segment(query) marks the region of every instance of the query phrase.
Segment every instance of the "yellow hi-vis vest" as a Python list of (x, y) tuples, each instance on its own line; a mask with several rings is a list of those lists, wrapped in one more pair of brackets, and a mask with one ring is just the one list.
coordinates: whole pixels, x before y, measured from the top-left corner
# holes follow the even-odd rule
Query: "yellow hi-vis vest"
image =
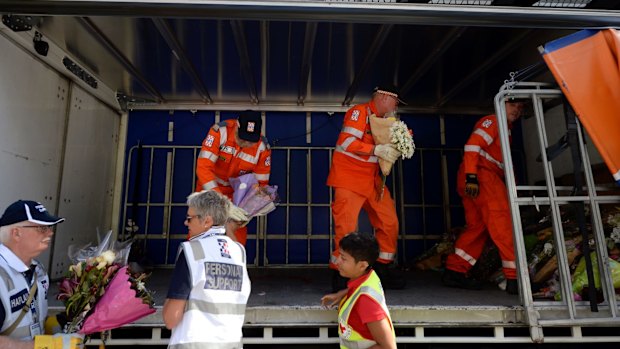
[(338, 330), (340, 341), (340, 349), (365, 349), (377, 344), (374, 340), (364, 338), (350, 326), (348, 324), (348, 320), (352, 310), (358, 299), (363, 294), (372, 298), (379, 303), (387, 315), (392, 331), (392, 336), (396, 337), (389, 311), (386, 304), (384, 295), (380, 280), (374, 270), (371, 270), (368, 278), (354, 291), (350, 297), (343, 299), (339, 307), (338, 324), (339, 322)]

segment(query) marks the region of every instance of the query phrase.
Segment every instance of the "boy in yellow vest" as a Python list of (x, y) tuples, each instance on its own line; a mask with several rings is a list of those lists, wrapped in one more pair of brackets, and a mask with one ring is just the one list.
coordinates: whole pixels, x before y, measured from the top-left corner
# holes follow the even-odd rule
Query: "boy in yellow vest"
[(339, 303), (338, 312), (338, 329), (341, 349), (356, 348), (389, 349), (396, 349), (396, 343), (395, 334), (389, 311), (386, 305), (383, 289), (379, 278), (371, 266), (377, 260), (379, 253), (379, 248), (375, 239), (369, 235), (358, 233), (351, 233), (344, 237), (339, 244), (340, 253), (336, 262), (340, 275), (348, 279), (347, 288), (336, 293), (328, 294), (321, 298), (322, 305), (330, 308)]

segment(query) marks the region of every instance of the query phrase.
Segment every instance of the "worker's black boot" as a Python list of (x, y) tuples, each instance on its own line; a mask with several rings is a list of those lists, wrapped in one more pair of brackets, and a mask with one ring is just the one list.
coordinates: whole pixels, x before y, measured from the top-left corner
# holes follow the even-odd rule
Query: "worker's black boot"
[(347, 285), (348, 279), (341, 276), (338, 270), (332, 270), (332, 292), (335, 292), (334, 293), (347, 288)]
[(482, 285), (477, 281), (471, 278), (469, 278), (463, 273), (457, 272), (446, 268), (443, 274), (442, 282), (445, 286), (466, 289), (474, 290), (478, 290), (482, 288)]
[(396, 268), (396, 266), (392, 263), (386, 264), (378, 262), (373, 265), (373, 268), (377, 274), (381, 281), (382, 287), (385, 289), (403, 289), (406, 285), (406, 281), (402, 272)]
[(518, 288), (518, 283), (516, 279), (507, 279), (506, 287), (506, 291), (507, 293), (512, 295), (516, 295), (519, 293)]

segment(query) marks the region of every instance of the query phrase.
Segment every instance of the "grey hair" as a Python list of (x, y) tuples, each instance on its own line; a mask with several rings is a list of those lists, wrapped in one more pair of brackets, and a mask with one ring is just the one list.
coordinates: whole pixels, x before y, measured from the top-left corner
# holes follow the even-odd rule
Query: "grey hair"
[(9, 241), (10, 237), (10, 233), (13, 228), (18, 225), (17, 223), (9, 225), (0, 227), (0, 243), (5, 244)]
[(213, 220), (213, 226), (222, 226), (227, 222), (231, 203), (229, 199), (220, 193), (213, 191), (202, 191), (190, 194), (187, 198), (187, 205), (195, 210), (197, 215), (204, 219), (205, 217), (210, 216)]

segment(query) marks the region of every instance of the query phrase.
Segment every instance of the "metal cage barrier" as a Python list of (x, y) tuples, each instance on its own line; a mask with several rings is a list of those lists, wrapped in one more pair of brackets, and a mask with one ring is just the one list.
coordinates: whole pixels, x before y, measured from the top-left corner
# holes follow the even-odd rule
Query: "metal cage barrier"
[[(333, 246), (333, 227), (331, 209), (333, 191), (325, 185), (326, 174), (331, 162), (333, 147), (297, 147), (272, 147), (272, 157), (278, 156), (285, 162), (279, 161), (277, 167), (272, 168), (271, 183), (277, 177), (281, 200), (275, 212), (256, 220), (253, 234), (248, 234), (248, 256), (254, 255), (253, 266), (292, 266), (326, 265)], [(121, 221), (123, 225), (121, 237), (126, 238), (133, 234), (144, 244), (157, 244), (159, 253), (167, 257), (154, 264), (159, 267), (172, 266), (176, 252), (176, 245), (186, 237), (180, 230), (184, 228), (181, 217), (185, 217), (185, 198), (194, 189), (196, 161), (200, 146), (180, 146), (148, 145), (143, 147), (135, 146), (129, 150)], [(400, 261), (405, 262), (412, 257), (407, 255), (407, 243), (421, 243), (424, 251), (440, 238), (442, 233), (449, 230), (452, 220), (450, 210), (461, 207), (460, 200), (455, 206), (450, 202), (448, 172), (446, 162), (446, 154), (462, 157), (462, 148), (417, 148), (414, 158), (418, 157), (418, 167), (406, 168), (401, 159), (396, 163), (388, 183), (394, 198), (400, 226), (399, 241)], [(408, 185), (417, 185), (419, 190), (417, 202), (410, 202), (407, 198), (404, 181), (410, 171), (420, 171), (419, 182)], [(303, 177), (307, 193), (303, 200), (293, 199), (291, 193), (295, 180)], [(291, 245), (304, 241), (306, 257), (303, 262), (291, 260)], [(429, 218), (436, 219), (434, 215), (439, 209), (442, 213), (443, 224), (442, 231), (429, 231), (428, 225)], [(270, 216), (278, 211), (284, 215), (284, 224), (276, 230), (270, 226)], [(423, 184), (428, 170), (436, 178), (441, 177), (439, 188), (429, 188)], [(416, 225), (422, 229), (414, 232), (411, 227), (413, 223), (406, 213), (410, 210), (418, 210), (422, 218)], [(290, 223), (302, 217), (308, 222), (303, 232), (293, 230)], [(283, 255), (278, 258), (269, 258), (268, 248), (283, 245)], [(298, 168), (292, 170), (293, 157), (305, 157), (305, 168), (300, 172)], [(440, 165), (430, 169), (424, 160), (429, 156), (441, 157)], [(433, 190), (432, 195), (442, 196), (427, 203), (428, 190)], [(313, 168), (323, 170), (324, 178), (314, 174)], [(315, 197), (317, 190), (324, 191), (320, 198)], [(322, 227), (315, 227), (315, 222), (320, 222)], [(312, 246), (318, 242), (321, 246)], [(301, 215), (299, 209), (304, 211)]]
[[(577, 170), (585, 174), (584, 194), (576, 196), (571, 193), (571, 187), (557, 185), (551, 160), (547, 158), (547, 150), (549, 146), (548, 132), (546, 128), (543, 101), (562, 97), (561, 91), (540, 83), (507, 83), (501, 88), (494, 101), (500, 128), (500, 137), (505, 168), (505, 177), (511, 209), (521, 299), (533, 341), (541, 342), (548, 339), (543, 335), (543, 328), (554, 327), (571, 326), (573, 335), (579, 337), (582, 327), (595, 326), (618, 326), (620, 322), (603, 229), (600, 206), (604, 204), (617, 204), (620, 200), (619, 195), (604, 195), (611, 188), (596, 185), (588, 153), (584, 147), (584, 136), (577, 120), (578, 150), (583, 168)], [(599, 305), (597, 310), (591, 309), (588, 302), (573, 300), (572, 283), (564, 234), (565, 228), (560, 209), (561, 205), (580, 203), (590, 208), (590, 223), (594, 238), (594, 246), (604, 299)], [(560, 301), (546, 301), (534, 300), (532, 293), (523, 233), (521, 209), (530, 206), (538, 208), (542, 205), (548, 206), (552, 223), (554, 246), (561, 284), (560, 288), (562, 296)], [(512, 168), (512, 159), (509, 150), (509, 138), (504, 101), (506, 97), (514, 97), (519, 100), (531, 101), (534, 113), (536, 133), (544, 172), (545, 184), (541, 186), (533, 185), (517, 185)]]

